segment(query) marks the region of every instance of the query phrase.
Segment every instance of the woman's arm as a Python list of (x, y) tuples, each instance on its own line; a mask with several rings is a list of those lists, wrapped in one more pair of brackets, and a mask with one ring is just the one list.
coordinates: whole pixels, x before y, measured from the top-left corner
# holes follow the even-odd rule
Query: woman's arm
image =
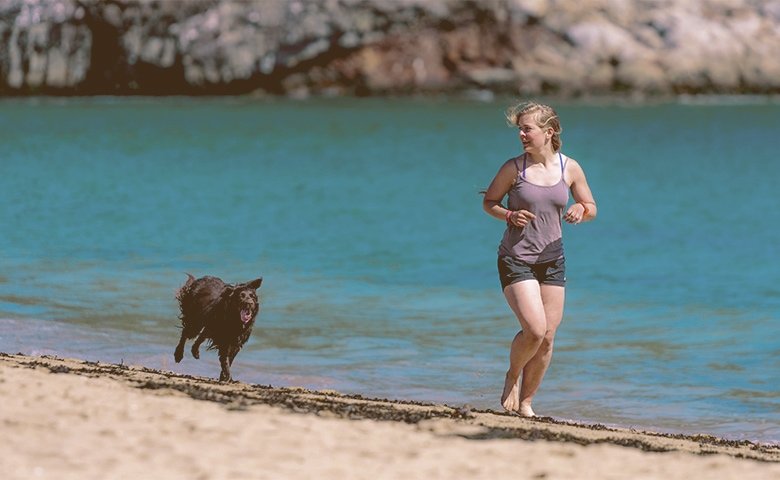
[(588, 183), (583, 168), (575, 161), (571, 158), (567, 165), (566, 172), (567, 178), (571, 179), (570, 188), (575, 203), (570, 206), (564, 216), (565, 221), (575, 224), (592, 220), (597, 216), (597, 207)]
[(520, 227), (524, 226), (536, 217), (532, 213), (526, 210), (514, 211), (509, 210), (503, 206), (501, 202), (512, 187), (517, 175), (517, 171), (515, 166), (513, 160), (509, 160), (500, 168), (484, 195), (483, 202), (483, 208), (490, 216)]

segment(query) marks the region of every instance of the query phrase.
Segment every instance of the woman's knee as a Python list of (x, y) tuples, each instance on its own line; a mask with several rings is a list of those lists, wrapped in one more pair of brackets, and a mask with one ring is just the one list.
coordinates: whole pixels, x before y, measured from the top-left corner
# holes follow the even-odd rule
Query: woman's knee
[(554, 334), (546, 333), (543, 337), (540, 344), (539, 351), (543, 353), (548, 353), (552, 352), (554, 344)]
[(546, 335), (546, 331), (544, 327), (538, 325), (530, 324), (525, 328), (523, 330), (523, 335), (526, 336), (526, 339), (540, 345), (545, 341)]

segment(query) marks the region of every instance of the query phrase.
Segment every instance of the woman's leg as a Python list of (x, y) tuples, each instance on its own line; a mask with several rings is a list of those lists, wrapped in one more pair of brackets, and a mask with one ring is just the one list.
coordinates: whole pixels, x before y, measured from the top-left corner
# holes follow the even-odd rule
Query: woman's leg
[(532, 416), (534, 415), (531, 405), (533, 399), (551, 362), (555, 333), (562, 320), (563, 314), (565, 294), (565, 287), (559, 286), (542, 284), (540, 288), (542, 301), (544, 308), (547, 328), (542, 341), (536, 353), (526, 364), (523, 370), (521, 387), (519, 395), (520, 411)]
[(536, 353), (540, 346), (547, 330), (547, 321), (539, 283), (535, 280), (526, 280), (511, 284), (504, 289), (504, 294), (509, 305), (520, 322), (522, 330), (513, 339), (510, 350), (510, 365), (506, 374), (504, 387), (501, 400), (502, 406), (509, 411), (519, 411), (522, 415), (520, 400), (520, 389), (518, 383), (521, 373), (526, 365)]

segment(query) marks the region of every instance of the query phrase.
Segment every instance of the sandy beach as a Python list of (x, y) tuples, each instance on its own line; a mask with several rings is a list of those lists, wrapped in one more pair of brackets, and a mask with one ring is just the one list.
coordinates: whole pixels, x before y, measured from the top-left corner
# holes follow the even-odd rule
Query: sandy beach
[(343, 395), (339, 393), (236, 383), (222, 384), (208, 378), (185, 376), (139, 367), (48, 357), (0, 354), (0, 421), (3, 447), (0, 451), (0, 470), (4, 479), (128, 479), (132, 478), (187, 479), (278, 479), (311, 478), (334, 479), (437, 478), (588, 479), (780, 479), (780, 446), (728, 441), (708, 436), (682, 436), (608, 428), (600, 425), (577, 425), (548, 418), (526, 419), (498, 412)]

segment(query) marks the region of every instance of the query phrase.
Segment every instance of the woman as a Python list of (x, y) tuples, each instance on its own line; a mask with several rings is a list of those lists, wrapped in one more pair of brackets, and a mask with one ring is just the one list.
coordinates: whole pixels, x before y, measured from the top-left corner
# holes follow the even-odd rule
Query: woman
[[(518, 128), (524, 154), (504, 162), (485, 193), (483, 207), (488, 214), (508, 223), (498, 251), (498, 271), (505, 299), (521, 324), (521, 330), (511, 342), (509, 369), (506, 374), (501, 403), (506, 410), (525, 416), (534, 416), (532, 402), (551, 360), (555, 333), (562, 319), (565, 294), (565, 263), (562, 239), (561, 218), (573, 224), (595, 219), (597, 208), (583, 170), (577, 162), (561, 153), (561, 128), (557, 113), (547, 105), (530, 102), (511, 106), (506, 113), (507, 122)], [(570, 190), (575, 203), (567, 208)], [(508, 195), (507, 209), (500, 202)]]

